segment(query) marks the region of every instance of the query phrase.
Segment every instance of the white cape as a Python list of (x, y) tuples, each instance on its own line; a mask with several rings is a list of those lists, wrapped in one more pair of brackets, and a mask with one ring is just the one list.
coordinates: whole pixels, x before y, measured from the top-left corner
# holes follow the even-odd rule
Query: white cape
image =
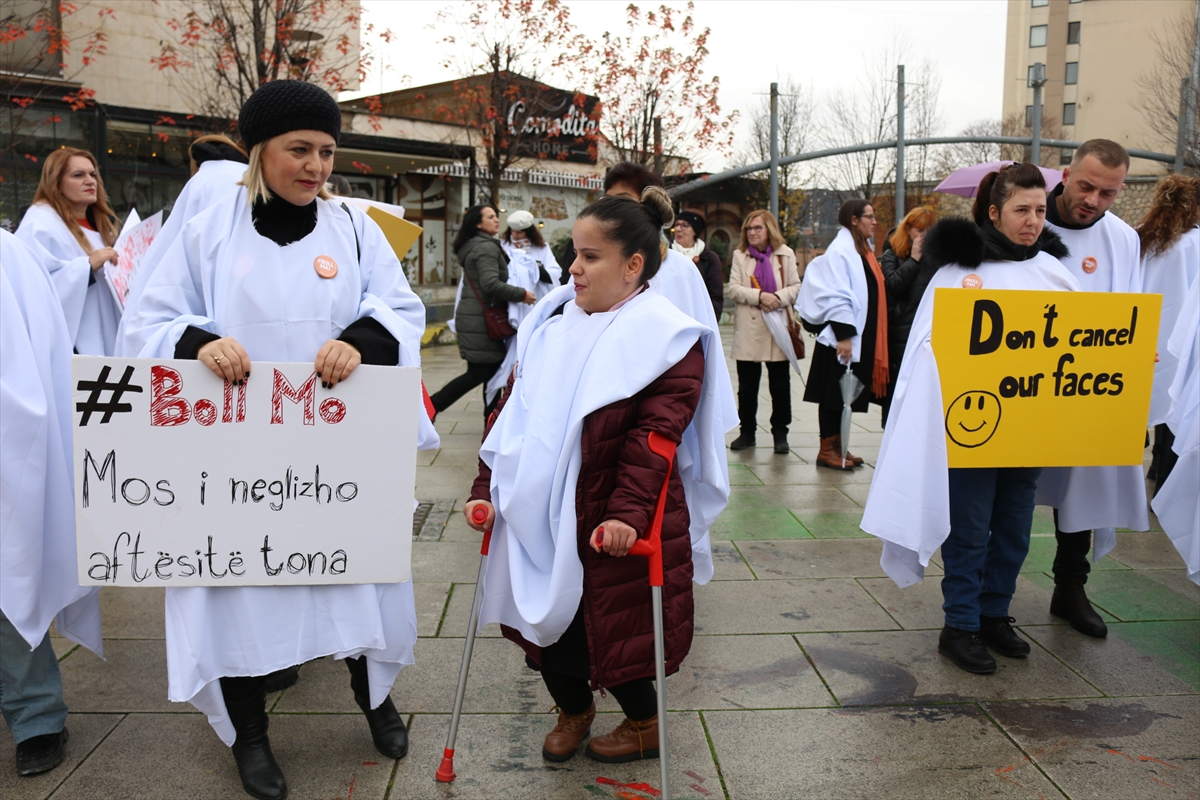
[[(83, 355), (114, 355), (117, 332), (122, 312), (100, 272), (94, 282), (88, 256), (55, 210), (43, 202), (29, 206), (15, 235), (27, 245), (49, 273), (55, 286), (75, 351)], [(83, 233), (94, 250), (105, 246), (99, 233), (85, 229)]]
[[(558, 263), (556, 258), (548, 244), (540, 246), (531, 246), (527, 249), (521, 248), (508, 241), (501, 239), (501, 244), (504, 250), (511, 260), (523, 255), (529, 258), (534, 262), (533, 276), (534, 288), (530, 290), (540, 299), (559, 286), (563, 270)], [(549, 283), (539, 281), (540, 274), (537, 268), (540, 264), (552, 281)]]
[(1200, 228), (1194, 228), (1185, 233), (1171, 248), (1164, 252), (1144, 255), (1141, 263), (1143, 292), (1163, 295), (1163, 300), (1158, 342), (1159, 361), (1155, 366), (1149, 421), (1151, 426), (1165, 423), (1171, 406), (1170, 389), (1174, 380), (1179, 358), (1169, 350), (1168, 344), (1180, 315), (1180, 311), (1189, 298), (1189, 287), (1193, 286), (1200, 271)]
[[(1129, 466), (1046, 468), (1038, 482), (1035, 503), (1057, 509), (1059, 530), (1069, 532), (1094, 530), (1092, 560), (1099, 560), (1116, 546), (1115, 529), (1147, 530), (1149, 526), (1148, 509), (1142, 465)], [(1077, 280), (1082, 291), (1098, 292), (1140, 293), (1142, 289), (1138, 236), (1129, 225), (1111, 213), (1107, 213), (1085, 229), (1064, 228), (1047, 221), (1045, 226), (1059, 235), (1071, 252), (1060, 261)]]
[(1170, 475), (1153, 500), (1152, 506), (1163, 528), (1185, 562), (1188, 576), (1193, 582), (1200, 583), (1200, 452), (1200, 280), (1195, 280), (1187, 291), (1178, 319), (1168, 343), (1168, 350), (1178, 361), (1178, 369), (1170, 389), (1172, 404), (1167, 423), (1175, 437), (1173, 448), (1179, 459)]
[(856, 333), (852, 338), (852, 362), (859, 361), (861, 354), (861, 333), (866, 325), (868, 309), (868, 288), (861, 256), (855, 248), (853, 236), (849, 229), (842, 227), (824, 254), (814, 259), (807, 267), (795, 307), (801, 318), (813, 325), (824, 326), (816, 341), (836, 349), (838, 341), (833, 329), (825, 323), (836, 322), (855, 326)]
[(99, 589), (79, 586), (76, 547), (73, 480), (71, 341), (50, 276), (31, 251), (12, 234), (0, 230), (0, 610), (33, 649), (43, 641), (51, 621), (55, 619), (60, 633), (102, 655)]
[[(151, 276), (167, 251), (181, 233), (185, 224), (198, 214), (218, 202), (233, 195), (238, 189), (237, 183), (244, 174), (247, 165), (234, 161), (216, 160), (202, 163), (195, 175), (190, 178), (175, 201), (166, 221), (144, 255), (126, 297), (126, 307), (133, 307), (142, 293)], [(131, 347), (125, 343), (126, 318), (122, 318), (116, 338), (117, 355), (136, 358), (137, 350), (131, 352)]]
[(1054, 257), (1041, 253), (1024, 262), (986, 262), (969, 270), (954, 264), (944, 266), (933, 276), (916, 313), (902, 363), (861, 526), (863, 530), (883, 540), (882, 567), (898, 586), (907, 587), (922, 580), (931, 555), (942, 545), (950, 531), (948, 464), (939, 373), (931, 343), (935, 289), (951, 288), (963, 291), (962, 278), (971, 272), (981, 278), (985, 289), (1056, 291), (1079, 291), (1078, 283)]
[[(282, 248), (255, 232), (244, 188), (226, 202), (211, 207), (187, 223), (150, 278), (127, 326), (127, 342), (140, 342), (139, 357), (173, 358), (175, 344), (188, 324), (237, 339), (255, 361), (311, 361), (319, 348), (358, 318), (370, 315), (399, 341), (399, 365), (420, 366), (419, 347), (425, 316), (424, 306), (409, 287), (398, 259), (378, 226), (357, 209), (343, 210), (339, 203), (318, 200), (318, 226), (308, 237)], [(384, 701), (402, 666), (413, 663), (416, 623), (412, 583), (291, 587), (169, 588), (166, 593), (166, 628), (170, 700), (191, 702), (203, 712), (226, 745), (234, 741), (218, 679), (223, 676), (260, 675), (327, 655), (339, 658), (366, 655), (372, 708)], [(330, 257), (340, 266), (336, 277), (326, 282), (311, 267), (318, 254)], [(426, 414), (419, 415), (419, 447), (437, 447), (438, 441)], [(407, 536), (407, 512), (400, 511), (393, 523)], [(356, 231), (361, 248), (361, 263), (356, 256)]]
[[(581, 434), (587, 414), (636, 394), (681, 360), (698, 341), (707, 340), (704, 388), (691, 425), (711, 440), (692, 454), (699, 466), (681, 475), (691, 510), (693, 495), (713, 505), (703, 510), (705, 518), (716, 518), (728, 497), (714, 501), (718, 487), (698, 485), (694, 476), (721, 474), (713, 454), (724, 456), (724, 432), (713, 423), (719, 408), (709, 385), (716, 377), (715, 363), (723, 360), (723, 352), (713, 341), (715, 334), (651, 291), (643, 292), (616, 311), (587, 315), (573, 301), (573, 286), (563, 286), (542, 300), (518, 332), (518, 370), (512, 393), (482, 447), (480, 457), (492, 470), (491, 498), (497, 510), (479, 625), (497, 621), (517, 629), (528, 641), (543, 646), (556, 642), (575, 615), (582, 593), (583, 568), (577, 550), (576, 488), (582, 461)], [(693, 536), (693, 561), (699, 573), (698, 555)], [(553, 317), (554, 309), (566, 303), (562, 315)], [(708, 554), (706, 530), (701, 552)]]
[[(537, 262), (526, 251), (501, 242), (509, 256), (507, 284), (518, 287), (535, 294), (540, 286), (547, 289), (537, 297), (545, 296), (550, 288), (538, 281), (539, 271)], [(517, 360), (517, 348), (516, 337), (512, 336), (506, 343), (506, 353), (505, 358), (486, 384), (485, 395), (489, 403), (502, 392)], [(531, 312), (533, 306), (520, 302), (509, 302), (507, 306), (509, 323), (516, 329)]]

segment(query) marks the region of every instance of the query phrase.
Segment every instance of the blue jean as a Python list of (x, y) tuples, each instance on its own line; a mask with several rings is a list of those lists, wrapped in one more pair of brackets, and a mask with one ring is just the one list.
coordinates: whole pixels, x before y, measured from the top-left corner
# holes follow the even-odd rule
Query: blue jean
[(945, 571), (942, 583), (946, 626), (978, 632), (981, 617), (1007, 617), (1019, 571), (1028, 552), (1036, 486), (1041, 468), (960, 468), (949, 470), (949, 491), (951, 531), (941, 550)]
[(7, 619), (0, 613), (0, 710), (16, 744), (38, 736), (63, 731), (67, 714), (58, 662), (51, 645), (48, 633), (37, 647), (31, 651), (28, 644)]

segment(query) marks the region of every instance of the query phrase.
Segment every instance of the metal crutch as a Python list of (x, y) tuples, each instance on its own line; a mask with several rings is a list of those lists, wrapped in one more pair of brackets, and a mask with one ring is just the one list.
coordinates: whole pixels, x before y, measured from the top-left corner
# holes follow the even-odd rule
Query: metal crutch
[(667, 496), (674, 457), (677, 445), (666, 438), (652, 431), (648, 436), (649, 449), (667, 461), (666, 478), (661, 489), (654, 516), (647, 538), (637, 540), (629, 551), (631, 555), (643, 556), (648, 559), (649, 577), (652, 597), (658, 713), (659, 758), (660, 762), (662, 797), (666, 800), (670, 798), (670, 771), (667, 726), (667, 708), (665, 686), (665, 650), (663, 612), (663, 587), (664, 581), (661, 534)]
[[(456, 694), (447, 742), (442, 761), (436, 773), (436, 779), (441, 782), (453, 782), (456, 777), (453, 762), (457, 734), (473, 650), (483, 594), (483, 585), (491, 538), (493, 530), (489, 529), (484, 534), (481, 549), (481, 558), (465, 644)], [(482, 524), (487, 518), (487, 511), (480, 505), (473, 510), (472, 517), (475, 522)]]

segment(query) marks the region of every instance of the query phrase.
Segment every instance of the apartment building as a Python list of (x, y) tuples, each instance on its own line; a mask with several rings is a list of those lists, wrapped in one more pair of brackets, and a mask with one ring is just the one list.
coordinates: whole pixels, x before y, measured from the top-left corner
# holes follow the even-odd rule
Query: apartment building
[[(1043, 89), (1043, 134), (1059, 134), (1065, 140), (1082, 141), (1092, 138), (1109, 138), (1131, 148), (1174, 153), (1175, 141), (1147, 124), (1139, 108), (1139, 79), (1151, 74), (1160, 55), (1156, 39), (1162, 39), (1181, 19), (1194, 20), (1198, 0), (1009, 0), (1008, 5), (1003, 103), (1003, 117), (1006, 121), (1021, 120), (1028, 129), (1032, 127), (1034, 90), (1028, 84), (1034, 63), (1045, 63), (1047, 81)], [(1152, 176), (1164, 173), (1166, 164), (1135, 159), (1130, 176)], [(1071, 153), (1043, 152), (1043, 162), (1053, 166), (1070, 161)]]

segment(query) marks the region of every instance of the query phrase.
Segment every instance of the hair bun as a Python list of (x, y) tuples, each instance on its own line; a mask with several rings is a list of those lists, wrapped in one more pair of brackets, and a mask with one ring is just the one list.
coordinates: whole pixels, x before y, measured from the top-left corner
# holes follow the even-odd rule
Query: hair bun
[(660, 228), (664, 227), (674, 221), (673, 203), (669, 195), (663, 188), (656, 186), (648, 186), (641, 194), (641, 204), (649, 213), (652, 219), (656, 220), (656, 225)]

